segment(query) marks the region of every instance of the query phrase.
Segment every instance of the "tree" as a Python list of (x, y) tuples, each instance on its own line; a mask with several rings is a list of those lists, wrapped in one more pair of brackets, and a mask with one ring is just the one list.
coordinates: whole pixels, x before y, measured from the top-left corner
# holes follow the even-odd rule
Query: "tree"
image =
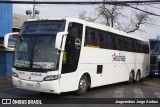
[[(101, 5), (95, 9), (95, 16), (87, 16), (87, 11), (84, 11), (79, 14), (79, 18), (89, 21), (93, 22), (98, 21), (99, 23), (107, 25), (117, 29), (122, 30), (128, 33), (134, 32), (138, 30), (140, 31), (140, 26), (144, 24), (152, 24), (152, 21), (150, 17), (151, 13), (152, 12), (146, 12), (147, 8), (145, 8), (145, 11), (140, 11), (134, 10), (136, 9), (135, 8), (128, 5), (123, 4), (118, 4), (110, 5), (104, 4), (102, 5)], [(134, 9), (130, 9), (129, 11), (129, 8), (134, 8)], [(107, 1), (107, 0), (102, 0), (104, 1), (103, 2)], [(114, 1), (112, 0), (108, 0), (108, 1)], [(140, 8), (139, 10), (141, 10)], [(128, 12), (125, 12), (126, 11)]]

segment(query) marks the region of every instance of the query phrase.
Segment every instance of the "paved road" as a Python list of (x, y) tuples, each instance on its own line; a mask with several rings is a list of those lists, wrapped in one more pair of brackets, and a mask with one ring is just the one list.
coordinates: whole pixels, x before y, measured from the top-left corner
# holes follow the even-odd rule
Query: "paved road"
[[(160, 98), (160, 88), (158, 87), (151, 86), (141, 83), (136, 84), (132, 84), (130, 85), (125, 82), (126, 83), (121, 83), (110, 85), (100, 87), (91, 89), (91, 90), (84, 95), (82, 96), (78, 96), (72, 92), (67, 93), (63, 93), (59, 95), (51, 94), (36, 92), (25, 90), (17, 89), (11, 86), (0, 86), (0, 97), (3, 98), (34, 98), (32, 97), (41, 98), (77, 98)], [(150, 82), (150, 84), (155, 83), (154, 81), (159, 81), (159, 83), (157, 83), (158, 86), (160, 82), (160, 78), (148, 78), (146, 81)]]

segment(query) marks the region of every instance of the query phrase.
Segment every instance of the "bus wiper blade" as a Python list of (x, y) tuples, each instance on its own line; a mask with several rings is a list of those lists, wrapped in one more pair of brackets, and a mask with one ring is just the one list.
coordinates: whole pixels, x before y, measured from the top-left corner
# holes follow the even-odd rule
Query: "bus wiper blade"
[(27, 71), (31, 68), (26, 67), (22, 67), (13, 66), (16, 70), (20, 70)]
[(44, 69), (43, 66), (42, 66), (38, 64), (31, 64), (39, 67), (41, 68), (37, 68), (45, 72), (46, 72), (48, 71)]

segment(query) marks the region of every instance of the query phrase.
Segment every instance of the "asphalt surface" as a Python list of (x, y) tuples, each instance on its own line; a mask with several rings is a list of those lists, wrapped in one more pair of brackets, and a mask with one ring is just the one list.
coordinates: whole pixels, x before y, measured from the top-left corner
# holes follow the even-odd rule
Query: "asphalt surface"
[(148, 77), (143, 80), (143, 84), (147, 86), (160, 88), (160, 77)]
[[(98, 100), (104, 100), (103, 98), (160, 98), (160, 77), (147, 77), (141, 82), (137, 84), (128, 85), (127, 82), (110, 85), (94, 88), (92, 89), (84, 95), (82, 96), (78, 96), (74, 93), (71, 92), (67, 93), (63, 93), (59, 95), (47, 93), (43, 93), (26, 90), (17, 89), (13, 87), (11, 78), (5, 79), (1, 79), (0, 82), (0, 94), (1, 98), (41, 98), (39, 99), (50, 98), (52, 103), (58, 101), (58, 98), (62, 98), (69, 99), (66, 101), (72, 101), (75, 99), (79, 98), (86, 103), (87, 99), (83, 99), (84, 98), (92, 98), (88, 100), (93, 100), (91, 102), (95, 101), (94, 98), (102, 98), (100, 99)], [(156, 106), (156, 104), (152, 105), (145, 104), (145, 107)], [(97, 104), (91, 104), (92, 106), (95, 105), (96, 107), (101, 105)], [(84, 106), (85, 107), (87, 106), (84, 104), (83, 103), (80, 107)], [(64, 106), (69, 105), (67, 102)], [(72, 105), (76, 106), (78, 105), (70, 104)], [(134, 104), (134, 107), (138, 105)], [(88, 107), (91, 105), (87, 105)], [(128, 105), (125, 106), (128, 107)], [(13, 107), (13, 105), (11, 106)], [(119, 105), (117, 106), (119, 107)]]

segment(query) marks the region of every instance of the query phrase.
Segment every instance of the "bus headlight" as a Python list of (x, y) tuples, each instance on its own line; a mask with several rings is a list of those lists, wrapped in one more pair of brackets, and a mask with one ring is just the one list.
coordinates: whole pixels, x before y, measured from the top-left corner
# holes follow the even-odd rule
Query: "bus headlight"
[(12, 72), (12, 76), (19, 78), (18, 74), (14, 72)]
[(47, 81), (56, 80), (60, 78), (62, 76), (60, 75), (52, 75), (44, 77), (44, 79), (42, 80)]

